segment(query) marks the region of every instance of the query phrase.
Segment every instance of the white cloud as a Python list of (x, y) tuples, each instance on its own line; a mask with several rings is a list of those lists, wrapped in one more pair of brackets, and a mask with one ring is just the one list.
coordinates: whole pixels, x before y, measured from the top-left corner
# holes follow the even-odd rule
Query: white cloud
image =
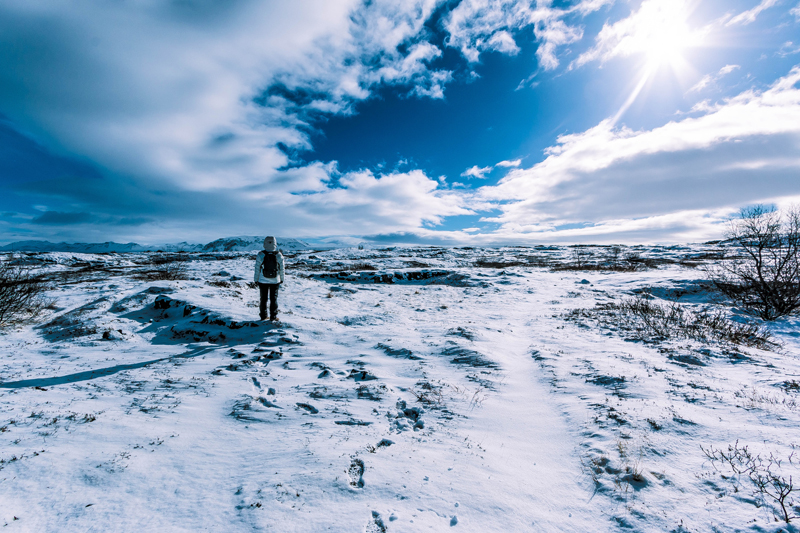
[(538, 76), (538, 72), (534, 72), (526, 78), (521, 80), (518, 85), (515, 89), (515, 92), (523, 89), (527, 87), (534, 88), (538, 86), (539, 82), (534, 80)]
[(789, 13), (795, 16), (799, 22), (800, 20), (800, 2), (796, 7), (792, 8)]
[(377, 176), (365, 170), (347, 174), (341, 177), (337, 187), (326, 189), (318, 193), (295, 196), (293, 206), (303, 212), (310, 213), (321, 222), (315, 231), (322, 235), (331, 233), (331, 227), (324, 221), (337, 220), (336, 231), (341, 234), (365, 234), (379, 232), (412, 231), (426, 224), (439, 225), (446, 216), (473, 214), (471, 210), (464, 206), (464, 197), (451, 191), (439, 189), (438, 182), (429, 178), (421, 170)]
[(519, 167), (521, 163), (521, 159), (517, 159), (515, 160), (504, 160), (492, 166), (480, 167), (476, 165), (464, 171), (461, 175), (461, 177), (469, 177), (473, 178), (484, 179), (488, 173), (489, 173), (497, 167), (510, 168), (514, 168)]
[[(259, 181), (265, 169), (275, 169), (286, 163), (286, 158), (275, 146), (279, 142), (300, 147), (308, 142), (295, 127), (297, 120), (287, 116), (279, 100), (267, 108), (254, 105), (251, 100), (272, 75), (303, 63), (303, 57), (325, 35), (346, 33), (353, 1), (323, 2), (302, 16), (287, 4), (242, 4), (185, 11), (177, 4), (149, 3), (121, 3), (62, 5), (32, 1), (5, 3), (0, 10), (0, 25), (7, 38), (21, 40), (20, 50), (40, 49), (42, 53), (33, 58), (26, 54), (3, 54), (4, 111), (18, 124), (52, 142), (58, 150), (89, 157), (107, 169), (121, 173), (170, 180), (192, 188), (221, 186), (236, 187)], [(43, 23), (49, 28), (42, 34), (40, 28)]]
[(444, 22), (444, 26), (449, 35), (448, 45), (459, 49), (470, 62), (477, 62), (482, 52), (492, 50), (512, 55), (519, 51), (519, 47), (514, 41), (510, 31), (518, 31), (531, 26), (538, 42), (537, 55), (541, 66), (546, 70), (551, 70), (557, 67), (559, 63), (556, 53), (558, 47), (572, 43), (582, 38), (583, 31), (578, 27), (568, 25), (563, 19), (572, 13), (588, 14), (611, 4), (614, 0), (585, 0), (570, 9), (553, 8), (550, 0), (464, 0), (448, 14)]
[(701, 101), (694, 104), (689, 113), (706, 113), (710, 112), (714, 110), (714, 106), (709, 99), (706, 99)]
[(717, 81), (726, 75), (740, 68), (740, 65), (729, 65), (724, 66), (714, 75), (709, 74), (705, 75), (691, 88), (686, 92), (699, 92)]
[(586, 15), (599, 10), (606, 6), (610, 6), (614, 4), (615, 0), (582, 0), (572, 9), (584, 15)]
[(583, 37), (583, 33), (582, 29), (569, 26), (562, 20), (550, 20), (552, 21), (538, 23), (534, 28), (534, 32), (541, 43), (537, 49), (537, 56), (542, 67), (546, 70), (553, 70), (560, 64), (556, 55), (557, 47), (572, 43), (579, 40)]
[(800, 53), (800, 45), (796, 45), (791, 41), (786, 41), (781, 47), (777, 53), (781, 57), (785, 57), (799, 53)]
[(636, 218), (618, 218), (608, 219), (598, 223), (567, 229), (551, 224), (531, 224), (505, 225), (497, 231), (489, 235), (481, 235), (484, 241), (493, 242), (539, 243), (543, 242), (562, 243), (588, 243), (607, 244), (624, 242), (629, 243), (685, 243), (706, 241), (720, 237), (720, 226), (737, 211), (731, 208), (712, 210), (682, 210), (666, 214)]
[(711, 84), (711, 83), (717, 78), (709, 74), (705, 74), (693, 87), (690, 88), (688, 92), (698, 92), (702, 90)]
[(751, 9), (743, 12), (727, 21), (726, 26), (739, 25), (747, 25), (754, 22), (761, 12), (777, 4), (780, 0), (762, 0), (758, 5)]
[[(288, 162), (277, 144), (308, 148), (308, 113), (350, 113), (353, 102), (368, 98), (373, 88), (381, 84), (407, 85), (418, 96), (441, 98), (453, 73), (428, 68), (442, 51), (421, 38), (425, 23), (441, 0), (417, 0), (400, 4), (386, 1), (364, 5), (356, 0), (320, 0), (307, 3), (215, 3), (191, 8), (174, 3), (108, 3), (101, 6), (64, 6), (33, 0), (7, 3), (0, 7), (0, 27), (7, 39), (22, 41), (17, 50), (40, 49), (41, 55), (5, 54), (2, 65), (4, 111), (20, 126), (53, 141), (62, 151), (84, 155), (115, 171), (172, 180), (192, 188), (235, 187), (261, 182), (265, 170), (280, 168)], [(286, 90), (259, 95), (277, 82)], [(45, 36), (36, 32), (43, 24), (49, 26)]]
[(483, 167), (481, 168), (476, 165), (464, 171), (461, 175), (461, 177), (469, 177), (481, 179), (485, 178), (485, 175), (490, 172), (494, 168), (491, 166)]
[(509, 55), (516, 55), (520, 50), (511, 34), (508, 31), (502, 30), (493, 34), (486, 43), (487, 49), (494, 50)]
[(800, 169), (800, 156), (786, 156), (800, 151), (800, 65), (765, 91), (750, 90), (717, 104), (706, 104), (704, 115), (672, 122), (650, 130), (635, 131), (614, 127), (609, 119), (584, 132), (561, 136), (557, 144), (546, 151), (546, 159), (530, 168), (513, 170), (495, 186), (484, 186), (476, 192), (476, 200), (491, 203), (500, 202), (501, 214), (485, 220), (501, 224), (500, 233), (554, 231), (560, 225), (588, 220), (598, 221), (600, 229), (580, 230), (587, 236), (593, 231), (609, 231), (609, 221), (623, 220), (641, 229), (642, 220), (659, 221), (681, 212), (711, 213), (768, 197), (778, 198), (800, 194), (800, 183), (796, 178)]
[[(528, 2), (517, 3), (512, 1), (498, 0), (464, 0), (448, 14), (444, 22), (445, 29), (449, 35), (448, 40), (448, 45), (459, 49), (466, 59), (471, 62), (477, 62), (482, 51), (495, 49), (489, 43), (497, 32), (507, 32), (504, 28), (518, 29), (526, 25), (525, 20), (528, 8)], [(517, 45), (513, 42), (513, 49), (517, 49)]]

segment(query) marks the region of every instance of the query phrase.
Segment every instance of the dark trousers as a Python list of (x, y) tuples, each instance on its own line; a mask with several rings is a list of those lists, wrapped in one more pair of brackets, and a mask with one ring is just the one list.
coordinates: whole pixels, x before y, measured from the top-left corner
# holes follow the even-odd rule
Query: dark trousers
[(267, 298), (270, 302), (270, 320), (275, 320), (278, 312), (278, 304), (277, 300), (279, 284), (274, 284), (258, 283), (260, 294), (260, 303), (259, 307), (260, 317), (262, 320), (266, 319), (266, 310)]

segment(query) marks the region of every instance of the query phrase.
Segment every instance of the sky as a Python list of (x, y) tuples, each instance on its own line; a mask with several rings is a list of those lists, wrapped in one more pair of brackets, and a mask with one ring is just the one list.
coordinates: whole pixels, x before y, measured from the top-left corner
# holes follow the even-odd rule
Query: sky
[(744, 207), (758, 203), (786, 207), (800, 203), (800, 0), (347, 0), (154, 0), (92, 1), (6, 0), (0, 4), (0, 243), (27, 240), (160, 243), (203, 242), (234, 235), (266, 235), (351, 242), (452, 244), (647, 243), (701, 242), (722, 237), (728, 220)]

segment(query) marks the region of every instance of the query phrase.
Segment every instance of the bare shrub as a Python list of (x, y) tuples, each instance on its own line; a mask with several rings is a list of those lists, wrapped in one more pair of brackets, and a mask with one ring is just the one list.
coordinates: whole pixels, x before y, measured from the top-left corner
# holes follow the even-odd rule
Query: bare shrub
[(11, 264), (8, 260), (0, 264), (0, 327), (5, 327), (19, 321), (36, 315), (51, 304), (51, 300), (45, 297), (45, 293), (49, 288), (44, 276), (26, 267)]
[(554, 265), (550, 268), (554, 271), (600, 271), (623, 272), (631, 272), (655, 266), (648, 263), (646, 264), (642, 261), (628, 261), (627, 256), (621, 259), (622, 248), (618, 246), (612, 246), (607, 249), (605, 254), (598, 253), (597, 255), (593, 254), (592, 250), (580, 247), (573, 248), (571, 255), (571, 260)]
[(525, 261), (515, 260), (505, 261), (507, 260), (500, 260), (494, 261), (490, 258), (483, 257), (476, 260), (474, 266), (478, 268), (491, 268), (502, 269), (519, 266), (530, 266), (529, 262)]
[(743, 345), (768, 350), (776, 347), (777, 343), (773, 342), (768, 331), (754, 324), (736, 322), (729, 319), (722, 311), (690, 311), (676, 302), (662, 304), (642, 297), (628, 298), (619, 303), (601, 304), (592, 310), (577, 309), (567, 314), (567, 318), (578, 318), (582, 316), (596, 319), (605, 325), (612, 325), (628, 332), (637, 338), (644, 340), (666, 340), (674, 338), (686, 338), (705, 342), (710, 340), (735, 345)]
[(591, 260), (593, 256), (592, 251), (581, 247), (573, 247), (571, 254), (573, 263), (576, 267), (581, 268), (589, 265)]
[[(750, 452), (747, 446), (740, 447), (737, 440), (735, 444), (728, 446), (727, 451), (715, 449), (711, 445), (708, 449), (700, 448), (716, 469), (719, 462), (731, 470), (735, 475), (733, 481), (737, 482), (742, 476), (752, 484), (753, 496), (766, 503), (768, 497), (772, 504), (776, 504), (780, 512), (779, 516), (784, 522), (789, 523), (799, 516), (792, 514), (792, 508), (796, 508), (793, 494), (797, 493), (800, 488), (794, 486), (792, 475), (786, 476), (782, 474), (782, 465), (784, 461), (777, 458), (771, 452), (767, 458)], [(795, 467), (794, 451), (788, 458), (788, 463)]]
[(362, 263), (355, 263), (343, 265), (338, 265), (334, 266), (329, 269), (330, 272), (343, 272), (366, 271), (377, 271), (378, 268), (368, 263)]
[(188, 266), (189, 256), (181, 254), (161, 254), (150, 257), (149, 262), (149, 268), (142, 272), (140, 277), (149, 281), (174, 280), (186, 279), (188, 271)]
[(419, 403), (430, 406), (440, 406), (443, 404), (444, 398), (440, 390), (435, 388), (422, 388), (425, 390), (417, 391), (412, 389), (411, 392)]
[(738, 218), (731, 221), (727, 236), (735, 247), (738, 255), (724, 260), (707, 270), (716, 288), (744, 310), (765, 320), (773, 320), (800, 310), (800, 208), (794, 206), (782, 214), (773, 207), (759, 205), (743, 209)]
[(604, 262), (599, 264), (587, 263), (582, 264), (568, 263), (559, 264), (552, 267), (552, 271), (598, 271), (621, 272), (633, 272), (641, 269), (640, 267), (634, 264), (624, 263), (617, 263), (613, 264)]
[(629, 251), (624, 256), (624, 263), (635, 268), (652, 269), (658, 268), (660, 265), (676, 263), (671, 259), (662, 257), (662, 258), (645, 257), (634, 251)]
[(621, 247), (616, 245), (608, 246), (606, 260), (611, 264), (618, 264), (619, 262), (622, 251)]

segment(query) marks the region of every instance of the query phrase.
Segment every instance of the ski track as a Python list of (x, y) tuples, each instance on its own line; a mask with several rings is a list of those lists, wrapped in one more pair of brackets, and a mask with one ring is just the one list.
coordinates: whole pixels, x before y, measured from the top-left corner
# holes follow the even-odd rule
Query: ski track
[[(0, 520), (11, 531), (437, 531), (454, 528), (470, 531), (611, 531), (620, 528), (654, 532), (675, 526), (689, 497), (675, 496), (649, 476), (652, 488), (666, 503), (656, 510), (650, 499), (616, 492), (610, 480), (592, 481), (584, 464), (632, 436), (591, 424), (592, 401), (625, 400), (584, 379), (585, 366), (616, 365), (615, 353), (651, 354), (653, 349), (566, 324), (559, 314), (575, 306), (588, 307), (636, 287), (665, 281), (663, 270), (625, 275), (555, 273), (540, 269), (470, 270), (472, 286), (336, 283), (297, 276), (287, 264), (287, 281), (280, 294), (282, 323), (252, 326), (257, 290), (206, 284), (221, 270), (249, 281), (253, 260), (245, 254), (238, 260), (193, 263), (193, 281), (141, 283), (126, 277), (62, 288), (54, 293), (60, 307), (43, 327), (24, 326), (0, 338), (3, 353), (0, 390), (3, 418), (0, 422)], [(695, 449), (671, 451), (698, 471), (704, 466)], [(709, 513), (706, 500), (690, 504), (693, 513)], [(332, 251), (324, 259), (331, 262), (348, 258), (346, 251)], [(397, 255), (370, 259), (397, 268)], [(120, 329), (113, 340), (101, 340), (103, 332)], [(708, 430), (703, 436), (717, 443), (719, 430)], [(696, 487), (674, 477), (683, 492)], [(779, 441), (788, 429), (777, 428), (772, 438)], [(679, 272), (693, 280), (696, 272)], [(644, 514), (665, 516), (642, 520)]]

